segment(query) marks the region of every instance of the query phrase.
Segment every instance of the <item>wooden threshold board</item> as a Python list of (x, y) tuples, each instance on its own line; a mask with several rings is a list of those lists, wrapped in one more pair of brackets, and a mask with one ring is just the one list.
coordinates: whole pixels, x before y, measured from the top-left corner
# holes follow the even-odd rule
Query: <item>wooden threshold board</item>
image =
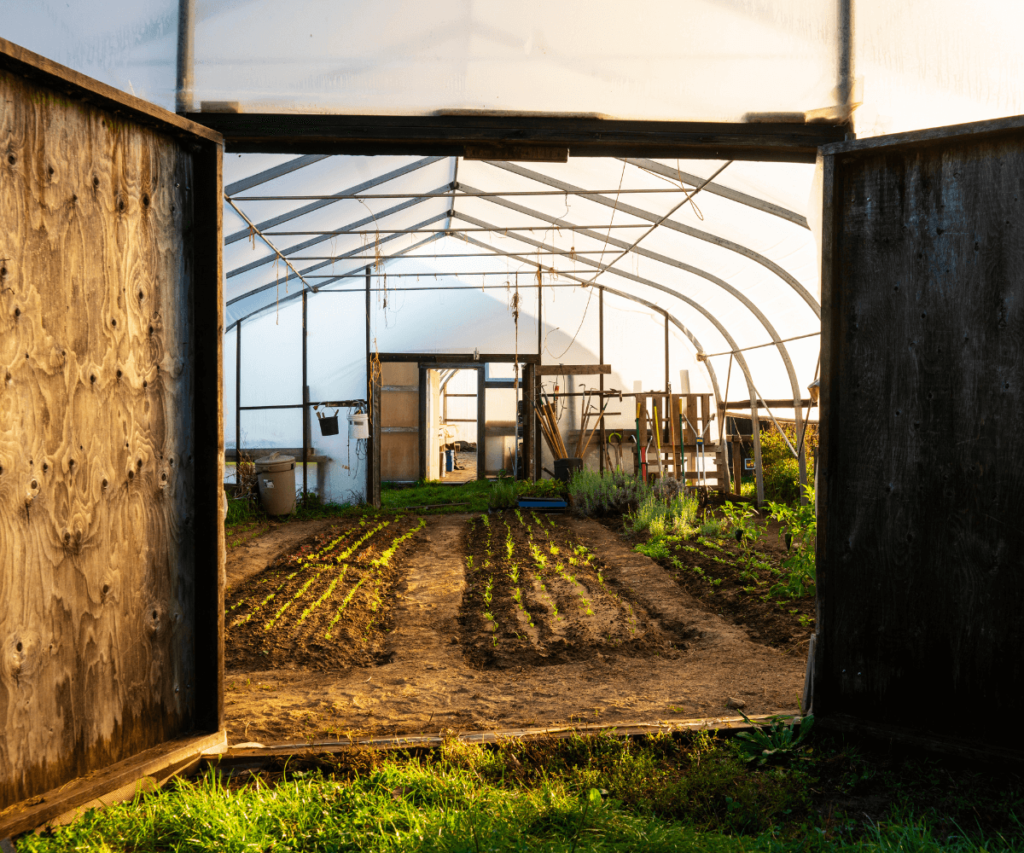
[(153, 790), (178, 773), (189, 773), (197, 769), (202, 756), (220, 752), (227, 748), (226, 730), (214, 733), (190, 736), (167, 742), (105, 768), (86, 775), (59, 788), (10, 806), (0, 814), (0, 838), (13, 837), (50, 823), (68, 824), (90, 808), (106, 806), (132, 798), (138, 791)]
[[(716, 731), (733, 734), (753, 728), (741, 716), (631, 723), (619, 725), (588, 725), (464, 732), (454, 737), (461, 742), (480, 745), (495, 744), (514, 739), (523, 740), (563, 739), (583, 735), (608, 735), (632, 737), (687, 731)], [(293, 756), (327, 756), (368, 749), (393, 751), (434, 749), (442, 745), (447, 739), (438, 735), (424, 734), (330, 741), (301, 741), (269, 745), (232, 747), (220, 754), (204, 757), (203, 764), (224, 768), (243, 768), (259, 766), (261, 762)], [(777, 715), (800, 716), (797, 711), (781, 711), (776, 713), (749, 717), (753, 722), (766, 721)]]

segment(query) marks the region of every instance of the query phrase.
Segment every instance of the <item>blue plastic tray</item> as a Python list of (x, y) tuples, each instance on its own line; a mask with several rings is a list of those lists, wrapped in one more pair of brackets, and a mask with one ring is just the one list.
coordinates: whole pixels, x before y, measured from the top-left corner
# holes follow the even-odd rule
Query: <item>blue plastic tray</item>
[(567, 502), (561, 499), (547, 498), (520, 498), (518, 501), (518, 507), (536, 510), (558, 511), (567, 509)]

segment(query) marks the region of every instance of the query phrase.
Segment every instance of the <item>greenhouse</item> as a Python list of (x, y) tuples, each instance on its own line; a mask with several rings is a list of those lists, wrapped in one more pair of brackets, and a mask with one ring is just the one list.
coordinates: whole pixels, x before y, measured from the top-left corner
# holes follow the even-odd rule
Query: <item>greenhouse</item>
[(28, 809), (27, 800), (93, 773), (115, 774), (152, 752), (149, 776), (204, 753), (293, 742), (437, 735), (437, 731), (519, 733), (577, 725), (666, 731), (778, 712), (816, 716), (824, 725), (991, 752), (993, 736), (919, 720), (920, 701), (1008, 709), (1021, 670), (1020, 510), (1024, 302), (1024, 61), (1017, 4), (994, 1), (969, 17), (951, 2), (712, 0), (643, 4), (353, 3), (178, 0), (0, 3), (0, 125), (5, 150), (0, 192), (0, 637), (6, 660), (0, 672), (0, 838), (75, 810), (84, 792)]

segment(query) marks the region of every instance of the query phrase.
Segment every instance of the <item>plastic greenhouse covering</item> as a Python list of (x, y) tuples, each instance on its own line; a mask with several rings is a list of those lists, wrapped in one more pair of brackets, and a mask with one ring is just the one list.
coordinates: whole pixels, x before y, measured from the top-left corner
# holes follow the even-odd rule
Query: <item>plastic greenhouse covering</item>
[[(817, 373), (820, 323), (819, 262), (815, 230), (821, 214), (813, 165), (740, 161), (572, 158), (565, 164), (494, 162), (435, 156), (336, 156), (227, 153), (224, 161), (225, 441), (235, 447), (236, 335), (242, 321), (241, 406), (285, 405), (301, 402), (302, 291), (307, 291), (308, 382), (312, 401), (365, 398), (365, 286), (370, 269), (372, 349), (386, 352), (538, 352), (538, 299), (542, 299), (541, 353), (545, 365), (599, 362), (598, 293), (603, 287), (605, 388), (664, 390), (666, 340), (672, 390), (708, 391), (720, 402), (804, 398)], [(424, 116), (476, 109), (597, 116), (623, 119), (739, 122), (779, 113), (838, 119), (850, 113), (860, 137), (1024, 113), (1024, 4), (1010, 0), (963, 5), (952, 1), (686, 0), (632, 3), (358, 2), (196, 0), (193, 102), (236, 102), (242, 111)], [(179, 4), (174, 0), (84, 0), (70, 3), (0, 0), (0, 36), (173, 111), (176, 94)], [(366, 459), (343, 435), (315, 440), (318, 453), (332, 458), (325, 496), (355, 499), (363, 494)], [(246, 448), (301, 446), (300, 409), (244, 411), (242, 440)], [(852, 102), (842, 100), (843, 9), (852, 7)], [(488, 416), (514, 418), (511, 398)], [(778, 420), (795, 418), (793, 406), (771, 408)], [(509, 305), (517, 289), (521, 299), (518, 324)], [(575, 377), (568, 384), (578, 391), (595, 377)], [(627, 424), (628, 405), (609, 428)]]

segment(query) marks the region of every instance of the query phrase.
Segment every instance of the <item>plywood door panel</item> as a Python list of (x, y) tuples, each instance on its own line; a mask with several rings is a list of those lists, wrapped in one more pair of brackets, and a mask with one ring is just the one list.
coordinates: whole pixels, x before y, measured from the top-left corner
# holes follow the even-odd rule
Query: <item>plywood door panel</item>
[(381, 365), (382, 388), (381, 393), (381, 477), (383, 481), (415, 481), (419, 479), (421, 468), (420, 462), (421, 446), (419, 434), (420, 405), (419, 369), (417, 363), (384, 361)]
[[(822, 446), (819, 479), (819, 616), (814, 703), (819, 716), (856, 719), (867, 725), (952, 735), (943, 721), (981, 710), (994, 715), (1016, 711), (1024, 673), (1024, 454), (1020, 451), (1024, 425), (1024, 120), (1005, 121), (998, 132), (953, 132), (841, 146), (825, 157), (826, 208), (823, 273)], [(983, 726), (955, 732), (955, 737), (996, 748), (1003, 735)]]
[(194, 630), (195, 594), (193, 386), (195, 342), (190, 244), (195, 176), (192, 155), (177, 140), (0, 70), (0, 559), (0, 808), (176, 736), (192, 727), (196, 707)]

